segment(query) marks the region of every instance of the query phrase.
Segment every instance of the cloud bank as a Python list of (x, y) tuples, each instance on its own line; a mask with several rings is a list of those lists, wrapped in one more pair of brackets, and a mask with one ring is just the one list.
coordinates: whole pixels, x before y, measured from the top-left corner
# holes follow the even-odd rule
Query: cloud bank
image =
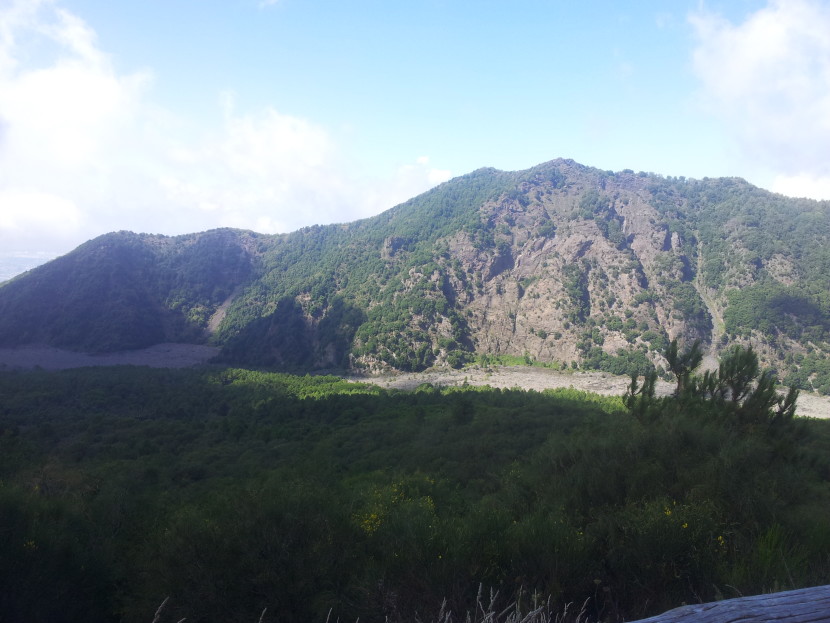
[(773, 189), (791, 195), (830, 199), (830, 36), (830, 4), (809, 0), (772, 0), (766, 7), (752, 14), (740, 24), (734, 24), (714, 13), (698, 13), (689, 17), (698, 39), (693, 58), (693, 68), (703, 87), (703, 96), (709, 109), (739, 141), (743, 157), (774, 172)]
[(307, 119), (280, 113), (271, 106), (255, 111), (238, 111), (232, 94), (216, 94), (215, 110), (222, 119), (218, 127), (193, 129), (190, 121), (153, 102), (154, 71), (145, 69), (125, 74), (117, 72), (109, 56), (99, 48), (95, 33), (83, 20), (49, 0), (21, 0), (0, 9), (0, 249), (6, 252), (35, 251), (65, 252), (89, 238), (116, 229), (175, 234), (228, 226), (270, 233), (290, 231), (309, 224), (347, 221), (379, 212), (450, 177), (448, 171), (436, 170), (425, 158), (399, 168), (384, 182), (362, 178), (348, 166), (339, 146), (327, 129)]

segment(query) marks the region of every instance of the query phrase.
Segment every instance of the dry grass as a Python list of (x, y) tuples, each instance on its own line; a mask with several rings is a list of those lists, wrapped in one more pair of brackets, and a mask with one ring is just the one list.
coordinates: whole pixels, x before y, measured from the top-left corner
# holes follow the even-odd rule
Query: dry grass
[[(516, 601), (510, 603), (506, 608), (500, 609), (498, 605), (499, 592), (491, 589), (489, 593), (489, 598), (485, 598), (484, 589), (480, 584), (477, 598), (475, 611), (464, 614), (463, 619), (459, 618), (447, 609), (447, 603), (445, 599), (437, 616), (428, 623), (588, 623), (586, 612), (587, 600), (583, 603), (579, 612), (573, 612), (569, 603), (562, 612), (553, 612), (549, 598), (541, 603), (536, 595), (531, 596), (532, 608), (525, 613)], [(156, 611), (152, 623), (160, 623), (162, 611), (170, 599), (166, 597)], [(258, 623), (264, 623), (267, 607), (260, 614)], [(330, 610), (325, 623), (332, 623)], [(183, 618), (176, 623), (183, 623), (187, 620)], [(423, 623), (416, 616), (417, 623)], [(333, 623), (340, 623), (339, 618)]]
[[(588, 619), (586, 613), (587, 599), (582, 605), (578, 612), (573, 612), (571, 608), (572, 604), (568, 604), (562, 612), (554, 612), (551, 607), (550, 599), (540, 602), (539, 597), (534, 595), (530, 598), (533, 605), (529, 611), (524, 611), (520, 606), (518, 600), (511, 603), (505, 608), (499, 608), (498, 603), (499, 592), (491, 589), (489, 593), (489, 599), (485, 597), (483, 586), (480, 585), (476, 602), (476, 608), (474, 612), (468, 612), (464, 615), (463, 623), (587, 623)], [(445, 600), (438, 615), (431, 623), (461, 623), (462, 619), (457, 617), (447, 610), (447, 605)]]

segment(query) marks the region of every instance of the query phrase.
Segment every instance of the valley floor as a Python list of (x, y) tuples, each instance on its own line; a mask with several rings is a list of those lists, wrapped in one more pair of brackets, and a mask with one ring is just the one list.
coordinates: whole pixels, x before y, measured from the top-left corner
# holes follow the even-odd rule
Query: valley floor
[(28, 369), (39, 367), (45, 370), (58, 370), (94, 366), (135, 365), (162, 368), (182, 368), (206, 363), (218, 354), (219, 349), (211, 346), (174, 343), (161, 343), (144, 349), (98, 354), (90, 354), (64, 350), (46, 346), (25, 346), (14, 348), (0, 348), (0, 370), (9, 369)]
[[(486, 385), (496, 388), (517, 388), (540, 391), (547, 389), (570, 388), (605, 395), (620, 395), (624, 393), (629, 382), (629, 377), (616, 376), (601, 372), (563, 372), (545, 368), (526, 366), (503, 366), (487, 368), (474, 367), (461, 370), (434, 370), (422, 372), (370, 377), (350, 377), (349, 380), (375, 383), (383, 388), (414, 389), (425, 382), (438, 386), (462, 385), (464, 383), (477, 386)], [(830, 398), (802, 392), (799, 396), (797, 414), (807, 417), (830, 418)], [(657, 391), (658, 395), (668, 395), (674, 390), (674, 384), (658, 380)]]
[[(502, 366), (486, 368), (475, 366), (463, 370), (448, 369), (380, 376), (352, 377), (348, 380), (374, 383), (384, 388), (413, 389), (426, 382), (439, 386), (461, 385), (465, 382), (478, 386), (486, 385), (499, 388), (517, 388), (540, 391), (557, 388), (572, 388), (604, 395), (622, 395), (630, 379), (601, 372), (563, 372), (545, 368), (525, 366)], [(200, 345), (166, 343), (139, 350), (94, 355), (63, 350), (45, 346), (28, 346), (16, 348), (0, 348), (0, 370), (41, 368), (47, 371), (90, 366), (135, 365), (169, 368), (187, 367), (206, 363), (218, 353), (218, 348)], [(807, 417), (830, 418), (830, 398), (802, 392), (798, 400), (798, 415)], [(672, 391), (674, 385), (660, 380), (657, 387), (658, 394), (667, 395)]]

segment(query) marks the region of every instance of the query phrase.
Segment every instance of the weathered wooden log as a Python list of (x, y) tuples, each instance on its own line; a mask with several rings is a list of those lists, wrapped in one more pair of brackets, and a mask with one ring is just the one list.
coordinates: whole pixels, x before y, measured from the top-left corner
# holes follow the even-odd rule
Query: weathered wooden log
[(821, 586), (776, 593), (737, 598), (716, 602), (683, 606), (654, 617), (641, 620), (634, 623), (763, 623), (772, 622), (801, 623), (811, 623), (830, 622), (830, 585)]

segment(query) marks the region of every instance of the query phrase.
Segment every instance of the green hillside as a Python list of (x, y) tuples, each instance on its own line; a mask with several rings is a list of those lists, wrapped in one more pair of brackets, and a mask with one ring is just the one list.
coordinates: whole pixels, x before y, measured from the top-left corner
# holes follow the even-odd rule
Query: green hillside
[(566, 160), (556, 160), (518, 173), (484, 169), (456, 178), (375, 217), (352, 223), (311, 227), (278, 237), (226, 229), (172, 238), (122, 232), (92, 240), (75, 251), (0, 287), (0, 345), (39, 343), (83, 351), (132, 349), (164, 341), (209, 342), (221, 347), (222, 362), (298, 372), (319, 369), (418, 370), (437, 365), (460, 366), (484, 356), (517, 357), (556, 367), (576, 367), (624, 373), (666, 368), (660, 352), (671, 339), (702, 340), (712, 359), (732, 344), (754, 345), (764, 362), (804, 389), (830, 391), (830, 203), (786, 198), (756, 188), (741, 180), (668, 178), (646, 173), (600, 171)]
[(0, 343), (7, 345), (39, 343), (75, 350), (98, 352), (139, 348), (165, 341), (204, 342), (204, 327), (211, 312), (241, 284), (254, 274), (253, 255), (249, 250), (261, 237), (253, 233), (228, 230), (217, 230), (172, 238), (127, 232), (108, 234), (85, 243), (69, 254), (28, 272), (0, 287)]

